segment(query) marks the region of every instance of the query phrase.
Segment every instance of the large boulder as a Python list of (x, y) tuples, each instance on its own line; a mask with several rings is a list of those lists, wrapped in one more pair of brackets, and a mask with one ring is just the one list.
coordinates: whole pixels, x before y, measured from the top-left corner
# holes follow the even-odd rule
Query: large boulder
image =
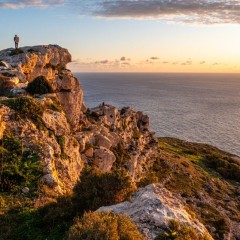
[(196, 219), (191, 216), (184, 208), (183, 202), (179, 199), (173, 196), (173, 194), (165, 188), (158, 184), (151, 184), (135, 193), (132, 197), (130, 201), (123, 202), (119, 204), (111, 206), (106, 207), (102, 207), (97, 211), (112, 211), (118, 214), (126, 214), (130, 217), (147, 239), (153, 240), (158, 235), (161, 228), (163, 229), (167, 227), (170, 220), (174, 219), (183, 224), (191, 227), (195, 229), (198, 233), (203, 235), (206, 234), (212, 239), (209, 234), (206, 228)]
[(94, 153), (94, 157), (93, 162), (95, 166), (96, 166), (104, 172), (109, 172), (112, 168), (113, 164), (116, 160), (116, 158), (114, 154), (109, 150), (103, 147), (99, 147), (101, 148), (95, 150)]

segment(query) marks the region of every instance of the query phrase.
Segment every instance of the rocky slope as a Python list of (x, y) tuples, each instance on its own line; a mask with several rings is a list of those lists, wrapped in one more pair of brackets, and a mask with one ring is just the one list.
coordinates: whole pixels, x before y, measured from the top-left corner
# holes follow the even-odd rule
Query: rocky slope
[[(62, 239), (73, 219), (80, 214), (82, 210), (96, 210), (96, 208), (79, 209), (78, 203), (83, 201), (79, 198), (78, 185), (84, 185), (82, 170), (86, 168), (97, 169), (101, 172), (91, 177), (92, 181), (99, 178), (105, 185), (99, 185), (100, 192), (95, 191), (102, 196), (101, 190), (106, 185), (109, 191), (115, 191), (103, 177), (121, 179), (121, 171), (125, 172), (130, 179), (131, 189), (139, 189), (130, 201), (114, 206), (101, 208), (101, 210), (112, 210), (118, 213), (126, 213), (133, 219), (146, 239), (154, 239), (159, 232), (167, 228), (169, 220), (173, 219), (196, 230), (202, 237), (211, 236), (215, 239), (240, 239), (240, 165), (236, 157), (209, 146), (189, 143), (173, 139), (156, 139), (150, 129), (148, 116), (127, 107), (120, 110), (104, 103), (92, 109), (87, 109), (83, 102), (83, 93), (80, 83), (66, 67), (71, 60), (71, 56), (67, 50), (55, 45), (25, 47), (21, 49), (7, 49), (0, 52), (0, 128), (1, 146), (0, 201), (2, 220), (0, 220), (1, 239)], [(110, 201), (111, 204), (118, 203), (128, 191), (120, 188), (115, 201)], [(21, 230), (29, 224), (33, 227), (25, 231)], [(40, 228), (35, 227), (40, 218), (44, 220), (39, 224)], [(12, 228), (5, 224), (13, 220)], [(90, 182), (91, 189), (99, 188)], [(160, 185), (148, 185), (156, 182)]]

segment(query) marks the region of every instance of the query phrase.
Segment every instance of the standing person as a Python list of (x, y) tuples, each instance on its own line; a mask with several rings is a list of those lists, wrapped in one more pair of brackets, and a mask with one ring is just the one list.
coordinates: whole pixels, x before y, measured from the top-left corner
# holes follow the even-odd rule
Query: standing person
[(19, 38), (17, 35), (17, 33), (14, 37), (15, 46), (16, 50), (18, 48)]

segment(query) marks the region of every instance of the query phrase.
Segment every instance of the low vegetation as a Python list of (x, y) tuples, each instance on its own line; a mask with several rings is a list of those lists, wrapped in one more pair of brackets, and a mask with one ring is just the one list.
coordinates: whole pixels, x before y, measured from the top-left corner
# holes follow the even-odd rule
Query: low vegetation
[(199, 234), (192, 228), (179, 223), (179, 222), (174, 220), (170, 220), (169, 223), (168, 227), (165, 232), (158, 235), (155, 239), (156, 240), (211, 240), (211, 238), (209, 236), (205, 235), (203, 236)]
[(67, 159), (68, 157), (66, 153), (65, 152), (65, 137), (63, 136), (56, 136), (56, 139), (60, 147), (61, 151), (61, 158), (63, 159)]
[(79, 211), (90, 210), (95, 210), (102, 206), (105, 206), (115, 204), (127, 200), (130, 196), (134, 189), (130, 178), (124, 170), (118, 170), (108, 173), (103, 173), (99, 170), (95, 168), (85, 168), (81, 174), (81, 178), (79, 184), (75, 188), (75, 198), (77, 202), (78, 200), (78, 205)]
[(29, 119), (33, 121), (39, 129), (44, 129), (44, 126), (42, 120), (43, 111), (44, 111), (43, 107), (37, 101), (32, 98), (28, 97), (17, 97), (19, 98), (15, 98), (3, 100), (0, 101), (0, 104), (3, 104), (14, 110), (15, 110), (14, 119), (14, 120)]
[(37, 189), (38, 181), (42, 173), (42, 169), (40, 165), (37, 153), (33, 150), (26, 150), (23, 145), (22, 141), (14, 136), (13, 134), (9, 133), (5, 133), (1, 140), (0, 155), (1, 160), (0, 165), (1, 172), (0, 173), (0, 192), (5, 193), (3, 192), (12, 193), (18, 193), (22, 188), (27, 187), (30, 189), (30, 194), (34, 193)]
[(127, 240), (142, 240), (144, 239), (137, 229), (136, 225), (131, 222), (130, 218), (124, 215), (117, 215), (111, 212), (89, 212), (84, 214), (82, 218), (76, 218), (74, 225), (70, 228), (67, 240), (91, 239), (92, 240), (120, 240), (118, 239)]
[(54, 92), (50, 84), (44, 76), (40, 76), (36, 78), (31, 82), (29, 83), (26, 89), (27, 92), (33, 95), (36, 94), (43, 94), (52, 93)]
[[(4, 195), (4, 198), (0, 198), (0, 203), (6, 210), (2, 214), (0, 218), (0, 239), (3, 240), (15, 239), (22, 240), (30, 240), (34, 239), (41, 240), (56, 240), (54, 239), (62, 240), (67, 238), (69, 228), (72, 226), (74, 218), (81, 219), (85, 211), (95, 210), (104, 205), (111, 205), (126, 200), (134, 189), (130, 180), (126, 173), (122, 171), (117, 171), (110, 173), (103, 173), (99, 170), (92, 168), (84, 168), (81, 178), (72, 195), (57, 198), (55, 201), (37, 209), (33, 205), (34, 202), (31, 200), (27, 201), (28, 196), (18, 195), (15, 196), (11, 195)], [(118, 223), (121, 228), (121, 232), (126, 232), (126, 236), (134, 236), (135, 227), (131, 225), (129, 221), (124, 218), (119, 218)], [(69, 234), (73, 234), (73, 230), (70, 230)], [(10, 196), (14, 198), (9, 202)], [(121, 239), (135, 239), (133, 238), (126, 238)], [(131, 231), (133, 231), (133, 235), (131, 235)], [(95, 218), (93, 214), (93, 220)], [(116, 216), (114, 219), (118, 219)]]

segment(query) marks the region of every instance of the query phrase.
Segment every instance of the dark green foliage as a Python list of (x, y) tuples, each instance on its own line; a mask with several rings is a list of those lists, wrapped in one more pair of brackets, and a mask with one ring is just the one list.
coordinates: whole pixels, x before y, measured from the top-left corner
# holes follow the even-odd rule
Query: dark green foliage
[(231, 158), (229, 157), (223, 157), (219, 155), (215, 154), (209, 154), (207, 155), (206, 155), (203, 161), (206, 165), (208, 167), (215, 170), (217, 172), (225, 178), (227, 179), (234, 180), (240, 182), (240, 164)]
[(0, 167), (1, 171), (0, 176), (0, 192), (15, 192), (19, 190), (24, 187), (28, 187), (31, 189), (31, 193), (35, 191), (37, 186), (37, 182), (40, 177), (42, 173), (41, 167), (38, 160), (38, 154), (34, 151), (25, 150), (22, 143), (20, 139), (16, 138), (10, 134), (6, 134), (1, 141), (0, 154), (1, 161), (0, 162)]
[(60, 147), (61, 151), (61, 158), (66, 159), (68, 157), (65, 153), (64, 151), (65, 147), (65, 137), (63, 136), (56, 136), (56, 139)]
[(44, 76), (40, 76), (36, 78), (31, 82), (29, 83), (26, 89), (27, 92), (33, 95), (36, 94), (43, 94), (52, 93), (54, 92), (50, 84), (46, 79)]
[(16, 113), (14, 117), (16, 121), (17, 120), (26, 119), (26, 118), (32, 120), (36, 125), (39, 129), (44, 129), (44, 126), (41, 118), (43, 114), (43, 108), (37, 101), (32, 98), (26, 97), (18, 97), (20, 98), (16, 98), (4, 100), (0, 101), (1, 104), (3, 104), (16, 111)]
[(117, 215), (111, 212), (89, 212), (84, 214), (83, 218), (77, 218), (74, 224), (70, 229), (69, 233), (68, 240), (77, 240), (81, 239), (96, 240), (120, 240), (118, 239), (125, 240), (143, 240), (142, 236), (139, 232), (136, 225), (132, 223), (131, 219), (124, 215)]
[(56, 203), (52, 203), (38, 209), (36, 209), (32, 206), (28, 207), (24, 207), (17, 209), (16, 208), (6, 213), (5, 215), (0, 217), (0, 239), (3, 240), (17, 239), (18, 240), (34, 240), (32, 239), (41, 240), (61, 240), (65, 239), (65, 235), (69, 228), (73, 224), (73, 219), (76, 215), (72, 206), (71, 199), (67, 197), (63, 198), (59, 198)]
[(24, 53), (24, 52), (21, 48), (17, 48), (17, 49), (12, 50), (10, 54), (10, 56), (18, 55), (19, 54)]
[(50, 97), (52, 101), (52, 103), (47, 103), (47, 107), (54, 111), (61, 112), (62, 110), (61, 104), (58, 99), (54, 97)]
[(156, 237), (155, 240), (175, 240), (173, 239), (180, 240), (208, 240), (213, 239), (206, 235), (203, 236), (197, 233), (193, 228), (180, 224), (178, 221), (174, 220), (170, 220), (169, 223), (168, 227), (164, 233), (158, 234), (160, 235)]
[(148, 171), (145, 175), (140, 181), (140, 182), (137, 183), (137, 186), (138, 188), (147, 186), (148, 185), (154, 183), (158, 183), (159, 181), (158, 176), (157, 178), (157, 173), (153, 171)]
[(115, 204), (125, 200), (129, 198), (134, 189), (133, 185), (132, 185), (130, 177), (125, 172), (121, 170), (108, 173), (103, 173), (97, 169), (85, 168), (82, 173), (80, 181), (77, 185), (74, 190), (76, 195), (75, 198), (78, 203), (78, 207), (80, 211), (89, 210), (95, 210), (102, 206), (105, 206)]
[[(84, 169), (81, 177), (81, 181), (74, 190), (73, 196), (67, 196), (56, 199), (56, 201), (38, 209), (34, 209), (33, 206), (28, 207), (24, 206), (21, 208), (14, 208), (13, 210), (6, 213), (0, 217), (0, 239), (3, 240), (13, 239), (24, 240), (30, 240), (34, 239), (41, 240), (61, 240), (66, 239), (66, 234), (69, 228), (73, 223), (73, 219), (80, 216), (81, 217), (85, 210), (96, 209), (103, 205), (113, 204), (125, 200), (129, 196), (133, 189), (130, 179), (124, 172), (103, 173), (96, 169)], [(128, 228), (124, 231), (127, 235)], [(135, 239), (133, 238), (121, 238), (124, 239)], [(124, 229), (124, 220), (123, 223), (122, 229)]]
[(116, 160), (114, 164), (114, 167), (117, 169), (122, 168), (127, 169), (129, 163), (130, 157), (129, 152), (128, 150), (124, 148), (123, 144), (120, 142), (117, 146), (117, 147), (111, 149), (115, 156), (116, 156)]

